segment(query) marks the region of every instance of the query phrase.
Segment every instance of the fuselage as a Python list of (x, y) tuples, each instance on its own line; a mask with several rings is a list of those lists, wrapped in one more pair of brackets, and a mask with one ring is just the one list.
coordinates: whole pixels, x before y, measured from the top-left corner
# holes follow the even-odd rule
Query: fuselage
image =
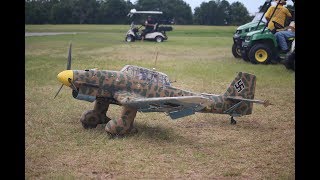
[(119, 92), (126, 92), (131, 93), (137, 98), (169, 97), (188, 96), (202, 96), (211, 100), (212, 104), (203, 109), (197, 112), (210, 113), (222, 113), (233, 105), (232, 101), (228, 100), (223, 95), (207, 94), (196, 93), (184, 90), (174, 87), (166, 85), (158, 80), (144, 80), (137, 76), (133, 76), (121, 71), (99, 70), (92, 69), (88, 70), (68, 70), (61, 72), (58, 76), (59, 81), (73, 89), (76, 88), (78, 92), (77, 95), (83, 95), (80, 97), (88, 97), (81, 100), (86, 100), (91, 97), (93, 99), (96, 97), (102, 97), (110, 99), (110, 102), (114, 104), (123, 105), (115, 99), (115, 95)]

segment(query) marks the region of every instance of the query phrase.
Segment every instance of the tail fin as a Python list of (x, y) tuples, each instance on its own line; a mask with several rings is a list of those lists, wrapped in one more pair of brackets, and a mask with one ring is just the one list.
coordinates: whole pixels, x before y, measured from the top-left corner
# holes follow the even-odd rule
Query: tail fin
[(225, 96), (240, 96), (247, 99), (254, 99), (255, 88), (256, 82), (256, 76), (248, 73), (240, 72), (239, 72), (235, 79), (232, 81), (224, 95)]

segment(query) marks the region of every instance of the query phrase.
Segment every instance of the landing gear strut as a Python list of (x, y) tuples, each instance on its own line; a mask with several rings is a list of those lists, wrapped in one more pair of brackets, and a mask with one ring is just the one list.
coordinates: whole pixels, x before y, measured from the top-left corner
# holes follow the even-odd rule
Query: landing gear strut
[(136, 117), (137, 109), (129, 107), (123, 106), (120, 118), (109, 121), (106, 125), (105, 129), (108, 134), (114, 136), (121, 136), (126, 134), (137, 133), (137, 129), (133, 126), (134, 118)]
[(231, 116), (231, 124), (236, 124), (237, 121), (232, 117), (234, 116)]
[(94, 109), (92, 110), (85, 111), (82, 115), (80, 119), (82, 125), (85, 129), (89, 129), (96, 128), (98, 124), (102, 124), (106, 123), (111, 119), (105, 115), (108, 109), (110, 103), (107, 99), (98, 97), (95, 102)]

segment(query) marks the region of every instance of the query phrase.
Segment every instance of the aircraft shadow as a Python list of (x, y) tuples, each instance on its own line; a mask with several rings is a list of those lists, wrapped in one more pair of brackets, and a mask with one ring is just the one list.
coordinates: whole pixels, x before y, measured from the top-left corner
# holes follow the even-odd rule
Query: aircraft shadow
[(166, 128), (159, 126), (152, 126), (145, 124), (140, 123), (135, 121), (134, 126), (138, 130), (136, 133), (132, 133), (122, 136), (114, 136), (107, 134), (104, 129), (105, 128), (105, 124), (101, 124), (95, 129), (102, 133), (106, 133), (108, 137), (110, 139), (135, 138), (134, 139), (148, 140), (146, 141), (150, 142), (164, 142), (169, 143), (180, 144), (189, 145), (197, 143), (190, 139), (187, 139), (174, 131), (172, 128)]

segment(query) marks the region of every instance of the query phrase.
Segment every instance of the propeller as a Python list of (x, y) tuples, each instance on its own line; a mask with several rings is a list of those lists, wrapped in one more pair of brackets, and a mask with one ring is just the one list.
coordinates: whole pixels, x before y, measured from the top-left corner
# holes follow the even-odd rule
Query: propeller
[[(67, 69), (65, 70), (70, 70), (71, 68), (71, 53), (72, 43), (70, 43), (69, 50), (68, 49), (68, 54)], [(59, 93), (61, 90), (63, 86), (63, 83), (54, 97), (55, 99), (56, 97)], [(74, 86), (72, 87), (75, 87), (73, 83), (70, 83)], [(70, 80), (68, 79), (69, 82), (71, 82), (71, 78)]]
[(59, 93), (63, 86), (63, 83), (54, 97), (55, 100), (56, 97)]
[(68, 81), (72, 86), (75, 91), (78, 92), (76, 87), (72, 81), (72, 79), (68, 78)]
[(68, 55), (67, 69), (68, 70), (72, 69), (71, 68), (71, 53), (72, 49), (71, 51), (72, 45), (72, 43), (70, 43)]

